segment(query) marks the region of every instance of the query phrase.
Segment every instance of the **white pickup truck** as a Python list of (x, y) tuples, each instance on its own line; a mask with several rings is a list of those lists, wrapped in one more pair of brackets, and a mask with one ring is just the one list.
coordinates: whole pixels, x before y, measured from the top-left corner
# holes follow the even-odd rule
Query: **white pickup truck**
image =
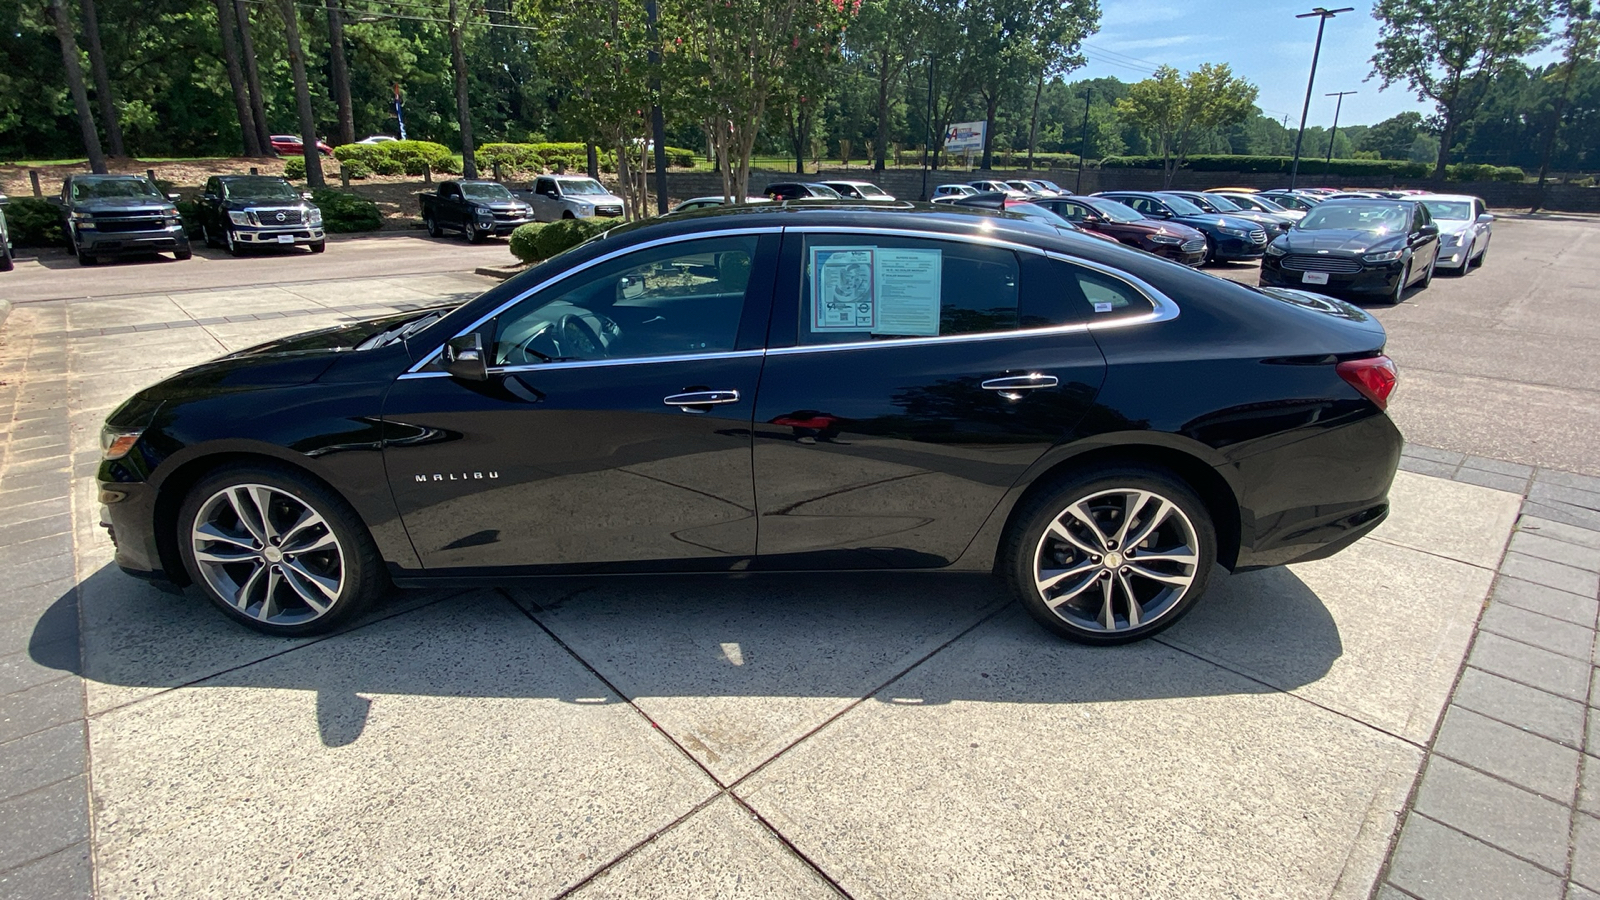
[(623, 213), (623, 200), (607, 191), (597, 180), (584, 176), (538, 176), (529, 188), (513, 189), (514, 194), (531, 205), (537, 222), (550, 222), (562, 219), (596, 217), (620, 217)]

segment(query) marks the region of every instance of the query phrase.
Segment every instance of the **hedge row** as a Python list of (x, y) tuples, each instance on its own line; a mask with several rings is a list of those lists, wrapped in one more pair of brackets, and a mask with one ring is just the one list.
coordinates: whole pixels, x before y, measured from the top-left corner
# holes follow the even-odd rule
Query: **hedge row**
[[(1385, 176), (1416, 179), (1429, 177), (1433, 169), (1429, 164), (1405, 161), (1360, 159), (1339, 159), (1328, 161), (1301, 159), (1301, 172), (1350, 176)], [(1188, 158), (1184, 167), (1192, 171), (1289, 174), (1293, 166), (1293, 157), (1225, 155), (1196, 155)], [(1453, 181), (1493, 181), (1522, 182), (1525, 176), (1521, 168), (1462, 163), (1446, 166), (1446, 178)], [(1163, 161), (1161, 156), (1123, 156), (1104, 158), (1099, 164), (1103, 168), (1162, 169)]]
[[(587, 167), (587, 150), (585, 144), (578, 142), (543, 142), (539, 143), (491, 143), (476, 149), (475, 159), (481, 172), (491, 172), (495, 164), (499, 162), (503, 175), (534, 173), (553, 171), (560, 167), (573, 172), (585, 171)], [(693, 167), (695, 160), (695, 151), (670, 147), (665, 147), (669, 166), (683, 168)], [(615, 172), (615, 152), (602, 150), (597, 154), (600, 167), (606, 172)]]
[(462, 168), (461, 159), (444, 145), (432, 142), (407, 140), (386, 142), (375, 144), (347, 144), (334, 148), (333, 155), (342, 164), (354, 164), (378, 175), (401, 175), (420, 176), (429, 171), (441, 174), (461, 174)]
[(358, 195), (328, 188), (313, 191), (313, 201), (322, 212), (325, 231), (329, 233), (348, 233), (378, 230), (382, 224), (382, 215), (374, 202)]
[(532, 223), (518, 227), (510, 237), (510, 248), (512, 254), (525, 263), (549, 259), (614, 226), (617, 222), (611, 219), (588, 218), (584, 219), (564, 219), (551, 223)]
[(62, 229), (63, 216), (61, 209), (44, 198), (26, 197), (15, 197), (3, 209), (10, 235), (14, 243), (20, 247), (36, 247), (61, 246), (65, 244), (65, 236)]

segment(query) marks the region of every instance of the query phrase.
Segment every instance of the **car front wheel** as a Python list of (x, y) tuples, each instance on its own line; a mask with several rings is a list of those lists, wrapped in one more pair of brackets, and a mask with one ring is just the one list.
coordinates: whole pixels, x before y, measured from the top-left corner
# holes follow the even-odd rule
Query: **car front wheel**
[(1004, 549), (1007, 577), (1027, 611), (1050, 631), (1079, 642), (1104, 645), (1126, 643), (1154, 635), (1181, 619), (1205, 591), (1216, 556), (1216, 535), (1209, 512), (1193, 490), (1170, 473), (1156, 468), (1117, 466), (1081, 472), (1037, 493), (1018, 514)]
[(1397, 281), (1395, 288), (1386, 298), (1389, 305), (1397, 305), (1402, 302), (1406, 290), (1410, 279), (1411, 269), (1411, 265), (1408, 261)]
[(234, 467), (209, 475), (193, 488), (180, 509), (178, 542), (190, 577), (230, 617), (258, 631), (279, 636), (307, 635), (329, 631), (366, 608), (383, 590), (385, 578), (382, 562), (362, 522), (348, 504), (326, 487), (290, 469), (264, 465)]

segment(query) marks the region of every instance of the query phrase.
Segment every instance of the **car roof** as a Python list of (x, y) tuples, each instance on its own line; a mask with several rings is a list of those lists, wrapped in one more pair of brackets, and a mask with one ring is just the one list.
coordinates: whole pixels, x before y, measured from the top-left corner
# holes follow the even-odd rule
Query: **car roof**
[(1422, 200), (1431, 200), (1469, 201), (1485, 202), (1480, 198), (1473, 195), (1436, 193), (1424, 193), (1416, 195), (1410, 195), (1400, 199), (1421, 201)]
[(147, 177), (143, 175), (131, 174), (76, 174), (66, 176), (69, 181), (97, 181), (120, 180), (131, 180), (148, 181)]
[(863, 180), (853, 180), (833, 179), (827, 181), (817, 182), (825, 185), (840, 184), (855, 186), (862, 186), (879, 187), (875, 183)]
[(226, 174), (214, 176), (221, 181), (228, 182), (242, 180), (253, 180), (268, 179), (278, 181), (288, 181), (281, 176), (271, 175)]

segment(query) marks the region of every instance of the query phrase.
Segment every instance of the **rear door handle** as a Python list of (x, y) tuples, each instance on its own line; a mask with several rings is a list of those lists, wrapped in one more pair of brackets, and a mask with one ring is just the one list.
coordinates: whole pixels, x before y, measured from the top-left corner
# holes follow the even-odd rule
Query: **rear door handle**
[(709, 390), (680, 393), (663, 398), (663, 405), (674, 406), (685, 412), (698, 414), (707, 412), (707, 407), (738, 402), (741, 396), (737, 390)]
[(998, 377), (981, 382), (981, 387), (986, 390), (999, 392), (1000, 396), (1009, 400), (1021, 399), (1024, 391), (1056, 387), (1059, 383), (1057, 376), (1038, 374)]

